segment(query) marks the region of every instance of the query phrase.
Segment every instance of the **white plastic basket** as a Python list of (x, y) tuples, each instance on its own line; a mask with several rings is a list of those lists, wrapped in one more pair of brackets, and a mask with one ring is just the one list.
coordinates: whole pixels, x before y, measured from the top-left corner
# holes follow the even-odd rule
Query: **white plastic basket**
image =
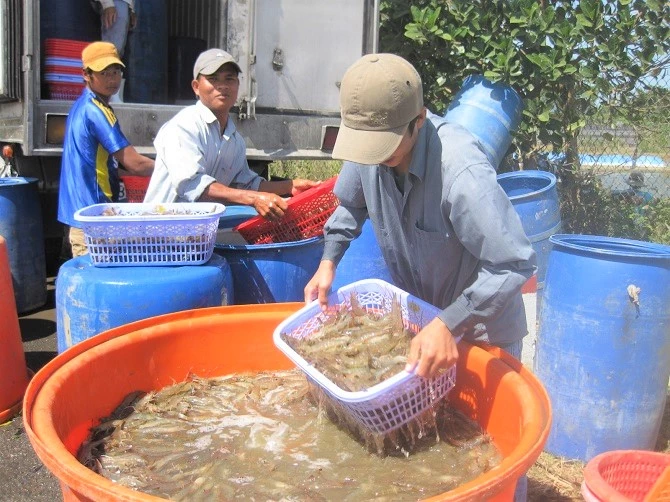
[[(81, 222), (87, 248), (94, 266), (102, 267), (123, 266), (152, 266), (197, 265), (205, 263), (212, 257), (219, 220), (226, 207), (218, 203), (178, 203), (152, 204), (142, 203), (96, 204), (78, 210), (74, 216), (76, 221)], [(103, 215), (103, 211), (113, 209), (116, 214), (111, 216)]]
[[(455, 366), (434, 379), (426, 379), (409, 372), (403, 371), (365, 390), (352, 392), (343, 390), (312, 365), (287, 344), (287, 337), (301, 339), (310, 336), (318, 331), (328, 314), (321, 311), (319, 304), (315, 301), (295, 313), (278, 325), (273, 334), (274, 343), (284, 353), (306, 374), (307, 378), (320, 387), (351, 418), (366, 429), (374, 433), (383, 434), (398, 428), (426, 410), (436, 401), (446, 396), (455, 384), (456, 370)], [(349, 308), (352, 292), (361, 306), (368, 312), (383, 313), (390, 312), (394, 298), (400, 300), (405, 328), (416, 334), (439, 313), (439, 309), (382, 280), (366, 279), (345, 286), (330, 294), (328, 301), (330, 313)]]

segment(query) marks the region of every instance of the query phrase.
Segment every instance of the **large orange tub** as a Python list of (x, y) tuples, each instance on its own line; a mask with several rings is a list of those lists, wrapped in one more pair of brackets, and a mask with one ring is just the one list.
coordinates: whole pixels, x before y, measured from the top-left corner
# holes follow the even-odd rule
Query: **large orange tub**
[[(301, 307), (301, 303), (271, 304), (216, 307), (169, 314), (118, 327), (81, 342), (56, 357), (34, 376), (26, 391), (23, 410), (25, 428), (38, 457), (59, 480), (65, 501), (144, 501), (161, 499), (121, 487), (87, 469), (77, 461), (75, 456), (90, 427), (96, 425), (99, 418), (108, 415), (128, 393), (139, 389), (149, 391), (183, 380), (191, 373), (207, 378), (236, 372), (290, 369), (294, 365), (273, 344), (272, 333), (279, 323)], [(457, 407), (476, 420), (491, 434), (504, 457), (501, 465), (452, 491), (443, 494), (430, 500), (468, 501), (479, 500), (512, 500), (516, 481), (537, 459), (546, 441), (550, 425), (551, 409), (546, 392), (534, 376), (508, 355), (497, 349), (486, 350), (461, 342), (457, 384), (448, 397)]]

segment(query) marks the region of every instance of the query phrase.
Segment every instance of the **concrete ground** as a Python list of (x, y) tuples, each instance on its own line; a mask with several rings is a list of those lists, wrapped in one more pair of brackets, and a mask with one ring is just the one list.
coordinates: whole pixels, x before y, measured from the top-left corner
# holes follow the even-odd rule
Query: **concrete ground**
[[(53, 502), (62, 499), (58, 481), (44, 466), (34, 452), (24, 429), (21, 414), (0, 427), (0, 501), (5, 502), (22, 502), (26, 501), (43, 502)], [(20, 315), (19, 321), (27, 367), (35, 373), (57, 354), (54, 277), (48, 281), (48, 299), (46, 304), (37, 310)]]

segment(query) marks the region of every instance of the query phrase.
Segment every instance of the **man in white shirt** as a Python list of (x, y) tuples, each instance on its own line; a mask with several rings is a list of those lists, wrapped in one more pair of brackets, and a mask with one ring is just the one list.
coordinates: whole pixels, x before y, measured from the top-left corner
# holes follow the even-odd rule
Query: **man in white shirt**
[(213, 201), (254, 207), (261, 216), (271, 219), (280, 219), (288, 207), (282, 196), (292, 196), (317, 185), (318, 182), (302, 179), (274, 181), (265, 180), (249, 168), (246, 158), (246, 145), (230, 116), (230, 109), (234, 106), (238, 96), (240, 67), (231, 55), (221, 49), (210, 49), (200, 54), (194, 66), (192, 88), (198, 99), (196, 104), (183, 109), (161, 128), (154, 142), (156, 153), (156, 166), (144, 200), (149, 203), (165, 203), (187, 201)]

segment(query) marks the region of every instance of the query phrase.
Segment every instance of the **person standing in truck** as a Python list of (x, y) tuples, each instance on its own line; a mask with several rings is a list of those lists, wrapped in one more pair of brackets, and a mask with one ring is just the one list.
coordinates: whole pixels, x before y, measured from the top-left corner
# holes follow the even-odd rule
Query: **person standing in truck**
[[(128, 38), (128, 33), (137, 25), (137, 18), (134, 8), (134, 0), (92, 0), (92, 4), (96, 11), (100, 14), (101, 30), (101, 40), (109, 42), (114, 44), (120, 57), (123, 58)], [(123, 101), (123, 95), (124, 79), (122, 78), (121, 84), (119, 90), (109, 99), (113, 103)]]
[(101, 27), (101, 40), (110, 42), (114, 44), (120, 56), (123, 57), (129, 32), (136, 26), (137, 19), (134, 8), (134, 0), (92, 0), (93, 6), (100, 15)]
[[(443, 310), (412, 339), (406, 370), (427, 378), (434, 377), (452, 366), (458, 359), (457, 338), (461, 336), (471, 342), (483, 342), (499, 346), (520, 360), (527, 328), (521, 288), (536, 270), (536, 257), (518, 216), (504, 191), (497, 182), (496, 172), (477, 140), (465, 129), (429, 112), (424, 106), (421, 78), (413, 66), (401, 57), (391, 54), (369, 54), (356, 61), (345, 73), (340, 86), (341, 123), (332, 156), (345, 161), (333, 191), (341, 202), (326, 223), (324, 252), (318, 270), (305, 287), (305, 303), (318, 300), (324, 310), (338, 264), (353, 239), (360, 235), (365, 221), (369, 216), (394, 285)], [(525, 500), (527, 480), (524, 475), (518, 482), (515, 500)]]
[(194, 64), (192, 88), (198, 100), (194, 105), (186, 107), (161, 127), (154, 142), (156, 153), (156, 165), (144, 201), (148, 203), (158, 203), (208, 201), (251, 206), (262, 216), (274, 220), (281, 218), (288, 207), (283, 197), (292, 196), (315, 186), (318, 182), (303, 179), (268, 181), (250, 169), (246, 159), (246, 145), (229, 114), (238, 97), (240, 67), (231, 55), (223, 50), (214, 48), (201, 53)]
[(119, 201), (119, 183), (118, 164), (134, 175), (149, 176), (153, 170), (154, 160), (139, 154), (124, 135), (113, 109), (109, 103), (110, 97), (118, 90), (124, 66), (114, 45), (108, 42), (97, 41), (88, 45), (82, 52), (83, 77), (86, 84), (81, 96), (74, 102), (66, 122), (59, 191), (58, 220), (66, 225), (67, 238), (73, 258), (87, 253), (83, 232), (74, 217), (75, 211), (93, 204)]

